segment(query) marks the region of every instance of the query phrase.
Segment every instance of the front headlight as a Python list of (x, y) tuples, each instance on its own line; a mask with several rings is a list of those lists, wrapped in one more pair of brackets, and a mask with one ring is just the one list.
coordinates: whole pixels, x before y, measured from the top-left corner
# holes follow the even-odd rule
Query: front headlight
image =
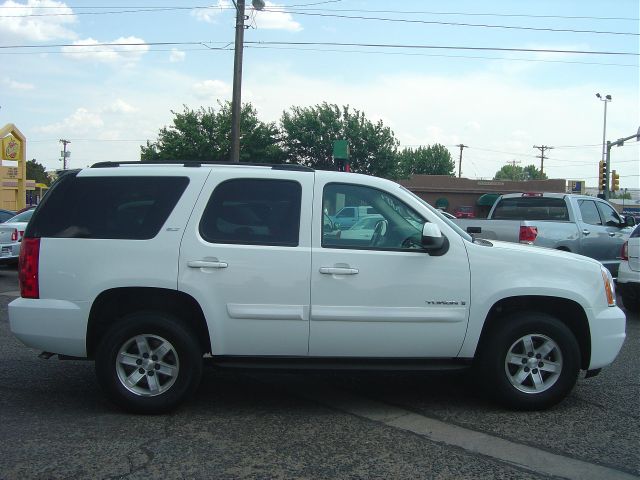
[(604, 289), (608, 305), (610, 306), (616, 306), (616, 297), (614, 281), (612, 276), (609, 270), (602, 266), (601, 271), (604, 284)]

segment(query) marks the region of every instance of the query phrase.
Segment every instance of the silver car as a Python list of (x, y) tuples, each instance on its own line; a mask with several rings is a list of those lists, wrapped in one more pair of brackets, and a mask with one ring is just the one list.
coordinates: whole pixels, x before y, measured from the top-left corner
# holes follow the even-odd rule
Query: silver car
[(0, 265), (13, 264), (17, 263), (19, 256), (21, 241), (27, 225), (33, 214), (34, 208), (21, 213), (9, 219), (4, 223), (0, 224)]

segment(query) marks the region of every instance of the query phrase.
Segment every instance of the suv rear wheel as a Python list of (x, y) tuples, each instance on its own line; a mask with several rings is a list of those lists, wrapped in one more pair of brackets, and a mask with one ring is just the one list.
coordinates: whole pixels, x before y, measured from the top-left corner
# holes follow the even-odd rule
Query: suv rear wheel
[(571, 390), (575, 384), (580, 368), (580, 352), (578, 343), (574, 335), (568, 327), (555, 317), (543, 313), (531, 312), (520, 312), (505, 317), (498, 327), (490, 331), (480, 353), (478, 365), (484, 384), (497, 400), (511, 408), (522, 410), (539, 410), (551, 407), (562, 400)]
[(109, 329), (98, 345), (95, 358), (96, 373), (100, 385), (110, 399), (120, 407), (132, 412), (152, 414), (166, 412), (174, 408), (194, 392), (199, 383), (202, 370), (202, 351), (194, 333), (173, 316), (163, 312), (136, 312), (124, 316)]

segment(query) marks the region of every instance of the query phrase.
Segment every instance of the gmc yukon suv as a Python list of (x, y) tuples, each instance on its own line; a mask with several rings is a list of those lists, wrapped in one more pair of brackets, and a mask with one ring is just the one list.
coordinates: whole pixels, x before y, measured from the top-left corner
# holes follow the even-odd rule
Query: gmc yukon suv
[[(383, 179), (350, 173), (318, 171), (294, 165), (156, 164), (105, 163), (63, 175), (40, 204), (24, 234), (19, 269), (21, 296), (9, 305), (11, 331), (28, 346), (44, 351), (42, 355), (93, 359), (99, 383), (111, 401), (132, 412), (161, 413), (176, 407), (198, 387), (204, 356), (219, 366), (310, 368), (401, 369), (473, 368), (482, 385), (505, 405), (520, 409), (546, 409), (563, 399), (571, 390), (581, 369), (592, 375), (614, 360), (625, 339), (625, 314), (616, 306), (613, 277), (598, 261), (569, 253), (509, 243), (476, 240), (400, 185)], [(380, 217), (370, 238), (342, 238), (327, 230), (323, 212), (346, 204), (368, 206)]]

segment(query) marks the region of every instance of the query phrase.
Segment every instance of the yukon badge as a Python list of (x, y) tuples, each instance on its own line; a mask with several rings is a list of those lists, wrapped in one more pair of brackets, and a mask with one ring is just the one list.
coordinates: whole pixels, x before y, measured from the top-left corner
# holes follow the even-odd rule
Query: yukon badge
[(452, 305), (450, 306), (457, 305), (455, 306), (460, 305), (465, 306), (467, 302), (463, 301), (456, 301), (450, 300), (446, 301), (442, 300), (428, 300), (424, 302), (428, 305)]

